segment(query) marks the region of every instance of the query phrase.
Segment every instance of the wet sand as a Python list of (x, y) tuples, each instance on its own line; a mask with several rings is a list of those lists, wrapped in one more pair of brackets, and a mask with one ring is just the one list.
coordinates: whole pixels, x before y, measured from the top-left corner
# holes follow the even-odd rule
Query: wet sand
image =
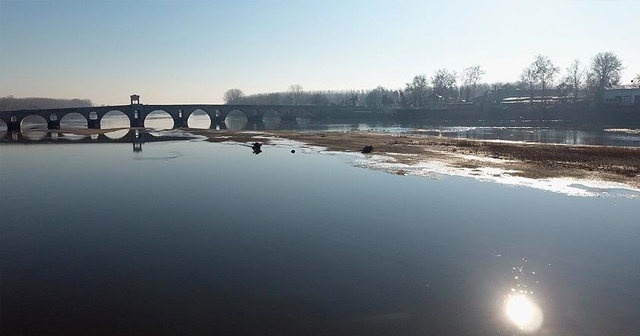
[(283, 131), (252, 132), (195, 130), (189, 131), (204, 136), (211, 142), (233, 141), (247, 143), (255, 141), (269, 143), (271, 139), (288, 139), (302, 142), (308, 145), (325, 147), (329, 151), (360, 152), (364, 146), (371, 145), (375, 148), (372, 153), (392, 157), (395, 162), (411, 165), (432, 161), (441, 162), (450, 167), (472, 169), (489, 168), (510, 171), (510, 175), (535, 179), (566, 178), (604, 182), (615, 182), (624, 184), (636, 189), (640, 189), (640, 147), (624, 147), (548, 144), (460, 139), (455, 139), (431, 136), (366, 132), (305, 132)]

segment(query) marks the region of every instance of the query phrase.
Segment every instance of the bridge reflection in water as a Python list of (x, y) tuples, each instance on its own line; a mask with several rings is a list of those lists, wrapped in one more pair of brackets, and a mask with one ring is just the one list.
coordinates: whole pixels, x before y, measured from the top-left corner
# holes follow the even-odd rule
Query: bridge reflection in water
[[(37, 130), (26, 132), (4, 132), (0, 131), (0, 143), (17, 143), (21, 144), (54, 143), (66, 143), (70, 144), (93, 143), (131, 143), (133, 152), (141, 152), (143, 144), (149, 142), (160, 142), (165, 141), (188, 140), (195, 138), (187, 135), (178, 136), (163, 134), (158, 135), (158, 133), (140, 129), (116, 130), (116, 131), (97, 134), (79, 134), (60, 132), (54, 132), (47, 130)], [(118, 132), (127, 132), (122, 136), (118, 137), (112, 136)]]

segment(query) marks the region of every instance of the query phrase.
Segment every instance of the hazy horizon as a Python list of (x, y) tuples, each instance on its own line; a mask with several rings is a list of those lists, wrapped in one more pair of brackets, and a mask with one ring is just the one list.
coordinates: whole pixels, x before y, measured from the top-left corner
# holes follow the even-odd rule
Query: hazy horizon
[(466, 67), (480, 64), (486, 73), (481, 82), (514, 82), (538, 54), (546, 55), (561, 69), (560, 76), (574, 59), (579, 59), (585, 67), (598, 52), (612, 51), (623, 63), (622, 83), (628, 83), (640, 70), (640, 47), (637, 43), (637, 15), (640, 11), (640, 1), (453, 1), (449, 2), (393, 1), (186, 1), (91, 1), (2, 1), (0, 8), (0, 96), (91, 99), (95, 105), (127, 105), (130, 93), (140, 94), (142, 103), (155, 104), (188, 103), (223, 103), (222, 94), (230, 88), (238, 88), (249, 94), (286, 91), (291, 84), (299, 84), (308, 91), (370, 90), (380, 85), (393, 90), (402, 88), (418, 74), (432, 76), (437, 69), (444, 68), (460, 73)]

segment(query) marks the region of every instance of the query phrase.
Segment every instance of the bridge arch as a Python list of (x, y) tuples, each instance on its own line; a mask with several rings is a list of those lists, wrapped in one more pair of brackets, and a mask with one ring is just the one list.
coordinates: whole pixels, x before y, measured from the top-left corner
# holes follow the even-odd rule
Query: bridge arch
[[(20, 120), (20, 130), (34, 130), (38, 131), (43, 130), (48, 130), (48, 123), (46, 119), (42, 116), (38, 114), (31, 114), (26, 116)], [(16, 116), (12, 116), (12, 120), (17, 120)]]
[(8, 126), (5, 120), (1, 119), (0, 120), (0, 132), (6, 132), (8, 130)]
[(127, 128), (131, 126), (131, 121), (127, 115), (123, 111), (117, 110), (110, 110), (102, 115), (99, 119), (99, 124), (100, 128), (104, 129), (121, 128)]
[(173, 129), (175, 125), (175, 119), (170, 113), (165, 110), (157, 109), (152, 111), (145, 116), (144, 115), (143, 123), (144, 127), (156, 129)]
[(235, 110), (230, 111), (225, 118), (224, 122), (229, 130), (241, 130), (245, 128), (248, 122), (248, 117), (243, 111), (238, 109), (233, 109)]
[(262, 113), (262, 121), (265, 129), (269, 130), (273, 130), (278, 128), (280, 126), (281, 122), (282, 119), (280, 114), (277, 110), (273, 109), (268, 109)]
[(188, 116), (184, 116), (187, 118), (187, 127), (192, 128), (205, 129), (209, 129), (213, 123), (213, 121), (208, 113), (202, 109), (196, 109), (188, 114)]
[(81, 114), (76, 112), (72, 112), (66, 114), (60, 119), (59, 124), (61, 128), (69, 129), (86, 128), (88, 127), (88, 120)]

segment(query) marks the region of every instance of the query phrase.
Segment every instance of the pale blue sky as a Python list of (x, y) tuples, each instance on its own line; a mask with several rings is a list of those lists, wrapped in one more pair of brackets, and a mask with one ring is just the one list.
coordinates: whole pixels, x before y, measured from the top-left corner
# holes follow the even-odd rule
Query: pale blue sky
[(96, 104), (126, 104), (130, 93), (139, 93), (143, 103), (221, 103), (224, 90), (240, 87), (247, 94), (287, 90), (291, 84), (300, 84), (306, 90), (370, 89), (380, 85), (393, 89), (401, 88), (417, 74), (432, 75), (440, 67), (460, 72), (466, 67), (478, 64), (486, 71), (484, 82), (515, 81), (537, 54), (547, 55), (563, 70), (577, 57), (586, 65), (597, 52), (612, 51), (621, 59), (625, 68), (622, 80), (628, 83), (640, 70), (640, 0), (596, 1), (461, 1), (321, 0), (173, 1), (14, 1), (0, 0), (0, 96), (32, 97), (89, 98)]

